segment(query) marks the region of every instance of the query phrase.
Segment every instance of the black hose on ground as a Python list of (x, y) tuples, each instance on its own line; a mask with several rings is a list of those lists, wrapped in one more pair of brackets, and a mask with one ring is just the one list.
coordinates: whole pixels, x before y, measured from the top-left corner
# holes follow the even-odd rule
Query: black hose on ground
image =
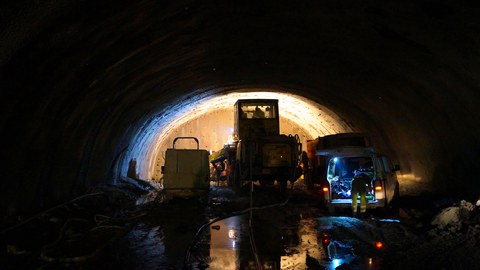
[(246, 209), (239, 211), (233, 212), (227, 215), (220, 217), (215, 218), (209, 222), (202, 225), (197, 231), (192, 240), (185, 253), (184, 262), (184, 269), (191, 269), (190, 256), (191, 258), (191, 250), (195, 244), (197, 242), (200, 235), (204, 229), (212, 224), (221, 220), (229, 218), (235, 216), (242, 215), (254, 210), (260, 210), (274, 207), (285, 206), (288, 202), (290, 198), (290, 196), (288, 196), (286, 200), (280, 203), (272, 204), (264, 206), (250, 207)]

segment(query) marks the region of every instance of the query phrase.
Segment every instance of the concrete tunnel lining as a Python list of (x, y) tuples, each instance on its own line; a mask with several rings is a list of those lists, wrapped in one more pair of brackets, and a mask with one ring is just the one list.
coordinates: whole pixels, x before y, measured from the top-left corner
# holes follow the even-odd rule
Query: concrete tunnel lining
[[(127, 153), (122, 166), (122, 175), (126, 176), (130, 160), (136, 159), (138, 178), (148, 180), (159, 180), (158, 163), (163, 164), (163, 156), (167, 148), (172, 148), (173, 139), (172, 134), (184, 125), (214, 111), (227, 110), (233, 116), (233, 104), (239, 99), (278, 99), (281, 121), (281, 133), (295, 135), (285, 131), (284, 125), (287, 120), (298, 129), (303, 130), (305, 135), (300, 137), (304, 148), (307, 140), (326, 135), (354, 131), (351, 127), (337, 115), (326, 107), (300, 96), (294, 94), (268, 91), (238, 89), (238, 91), (231, 93), (219, 93), (190, 99), (178, 104), (174, 104), (162, 110), (170, 114), (159, 114), (152, 120), (145, 123), (146, 126), (141, 127), (133, 139), (132, 146)], [(219, 124), (223, 123), (230, 127), (228, 133), (222, 134), (222, 138), (214, 144), (203, 141), (210, 139), (205, 137), (201, 138), (200, 130), (192, 131), (187, 134), (177, 134), (181, 136), (191, 136), (200, 138), (200, 149), (218, 150), (227, 142), (228, 136), (233, 134), (233, 121), (225, 123), (225, 119), (218, 119)]]

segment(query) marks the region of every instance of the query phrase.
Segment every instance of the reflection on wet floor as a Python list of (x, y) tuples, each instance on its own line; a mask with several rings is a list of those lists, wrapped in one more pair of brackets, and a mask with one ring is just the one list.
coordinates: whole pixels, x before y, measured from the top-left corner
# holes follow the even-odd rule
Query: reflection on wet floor
[[(274, 242), (280, 243), (279, 238), (273, 240), (269, 233), (264, 233), (262, 228), (258, 226), (258, 231), (254, 231), (258, 224), (254, 225), (254, 229), (250, 232), (249, 225), (248, 215), (235, 216), (213, 223), (210, 228), (210, 247), (208, 269), (258, 269), (257, 263), (261, 265), (262, 269), (279, 269), (280, 259), (279, 253), (280, 246)], [(253, 232), (255, 243), (250, 242)], [(255, 256), (255, 251), (258, 255), (258, 263)]]
[(241, 233), (241, 226), (245, 223), (244, 216), (234, 216), (215, 223), (210, 227), (210, 258), (209, 269), (219, 269), (232, 270), (239, 269), (239, 258), (240, 246), (243, 236)]
[[(255, 201), (250, 201), (251, 205), (260, 205), (252, 212), (219, 220), (215, 216), (231, 213), (242, 213), (249, 201), (244, 198), (236, 198), (230, 189), (213, 189), (208, 197), (168, 198), (158, 207), (145, 208), (125, 231), (126, 235), (115, 241), (105, 253), (88, 263), (88, 267), (80, 269), (188, 269), (254, 269), (335, 269), (339, 267), (343, 269), (379, 269), (383, 254), (375, 249), (380, 240), (397, 239), (406, 235), (405, 228), (395, 226), (401, 221), (393, 219), (375, 219), (371, 217), (360, 219), (343, 216), (321, 216), (325, 213), (315, 204), (301, 200), (291, 200), (287, 203), (278, 203), (278, 197), (272, 195), (255, 197)], [(392, 248), (393, 241), (385, 241), (385, 248)], [(384, 232), (385, 224), (394, 226)], [(14, 258), (19, 261), (22, 257)]]
[[(248, 215), (230, 217), (214, 223), (209, 228), (209, 257), (202, 263), (193, 265), (202, 266), (195, 269), (258, 269), (257, 263), (261, 264), (262, 269), (334, 269), (344, 264), (349, 265), (349, 269), (379, 269), (378, 259), (368, 256), (355, 254), (354, 249), (349, 243), (351, 239), (334, 239), (334, 234), (330, 231), (341, 222), (345, 223), (354, 222), (345, 218), (331, 218), (327, 219), (317, 218), (300, 219), (297, 226), (285, 228), (276, 228), (259, 220), (252, 220), (254, 239), (253, 247), (250, 238)], [(258, 253), (259, 262), (256, 262), (254, 250)]]
[[(371, 236), (376, 234), (364, 221), (350, 217), (323, 217), (317, 218), (318, 224), (318, 231), (322, 237), (322, 242), (328, 258), (321, 263), (327, 269), (335, 269), (343, 264), (348, 265), (349, 269), (380, 269), (380, 260), (373, 251), (376, 243), (382, 243), (375, 241), (375, 237)], [(354, 251), (357, 247), (357, 252)]]
[[(350, 269), (379, 269), (379, 259), (367, 249), (373, 249), (378, 235), (374, 226), (369, 225), (367, 221), (349, 217), (335, 216), (323, 217), (315, 207), (292, 204), (286, 207), (274, 207), (222, 219), (206, 226), (203, 230), (197, 230), (202, 224), (207, 225), (201, 204), (191, 207), (188, 201), (179, 200), (171, 202), (145, 224), (140, 223), (128, 234), (129, 248), (135, 255), (135, 269), (181, 269), (184, 264), (193, 269), (311, 269), (335, 269), (341, 266)], [(222, 210), (226, 209), (232, 194), (220, 189), (208, 199), (210, 206), (222, 205)], [(189, 253), (184, 253), (190, 243)], [(189, 213), (185, 211), (185, 205), (189, 207)], [(168, 219), (156, 219), (167, 215)], [(200, 232), (198, 237), (194, 237), (196, 231)], [(262, 204), (269, 205), (266, 201)]]

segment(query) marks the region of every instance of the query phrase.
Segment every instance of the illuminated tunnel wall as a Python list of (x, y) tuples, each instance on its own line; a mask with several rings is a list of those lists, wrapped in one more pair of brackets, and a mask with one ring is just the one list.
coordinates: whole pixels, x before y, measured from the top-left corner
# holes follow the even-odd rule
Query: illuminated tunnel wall
[[(129, 161), (135, 159), (138, 166), (137, 170), (139, 179), (154, 180), (160, 180), (159, 167), (164, 164), (165, 149), (173, 147), (173, 140), (178, 137), (192, 136), (198, 138), (200, 149), (213, 150), (220, 150), (233, 134), (233, 105), (239, 99), (279, 99), (280, 129), (281, 134), (293, 135), (298, 134), (303, 145), (308, 140), (330, 134), (349, 132), (353, 131), (344, 121), (332, 112), (318, 104), (296, 95), (285, 93), (280, 93), (242, 89), (238, 89), (235, 93), (222, 93), (201, 99), (193, 98), (189, 101), (167, 107), (165, 110), (170, 112), (168, 119), (163, 114), (156, 117), (162, 120), (156, 120), (148, 121), (149, 125), (141, 128), (141, 133), (137, 134), (134, 147), (128, 153), (121, 167), (123, 169), (122, 174), (126, 175)], [(194, 141), (177, 141), (176, 148), (196, 148), (197, 146)]]
[[(462, 195), (480, 193), (478, 174), (480, 166), (480, 42), (479, 5), (474, 1), (400, 1), (393, 3), (375, 1), (317, 1), (301, 2), (281, 0), (253, 1), (153, 1), (19, 1), (1, 1), (0, 47), (1, 115), (0, 121), (2, 173), (0, 195), (2, 217), (35, 212), (89, 191), (99, 184), (116, 182), (125, 171), (130, 158), (139, 158), (139, 174), (149, 179), (156, 154), (162, 151), (161, 140), (178, 133), (170, 125), (190, 114), (184, 112), (209, 101), (238, 92), (271, 91), (298, 97), (324, 112), (336, 127), (325, 131), (305, 128), (305, 133), (314, 136), (348, 129), (369, 133), (378, 147), (400, 165), (401, 193), (412, 194), (427, 191)], [(315, 125), (310, 121), (299, 121), (291, 117), (300, 126)]]

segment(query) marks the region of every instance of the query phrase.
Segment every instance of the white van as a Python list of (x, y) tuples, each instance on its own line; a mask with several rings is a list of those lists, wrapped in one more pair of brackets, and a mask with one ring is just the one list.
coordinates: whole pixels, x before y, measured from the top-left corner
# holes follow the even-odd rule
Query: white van
[[(393, 166), (385, 155), (377, 153), (369, 144), (368, 138), (361, 134), (348, 133), (342, 134), (331, 135), (319, 138), (314, 142), (310, 141), (308, 146), (309, 166), (313, 172), (310, 175), (312, 182), (321, 189), (325, 204), (331, 213), (337, 208), (350, 208), (352, 203), (351, 188), (351, 184), (355, 170), (360, 170), (369, 176), (371, 180), (371, 188), (367, 194), (367, 209), (376, 208), (385, 208), (391, 205), (399, 197), (399, 186), (395, 171), (399, 170), (399, 165)], [(334, 141), (341, 141), (341, 143), (334, 143)]]

